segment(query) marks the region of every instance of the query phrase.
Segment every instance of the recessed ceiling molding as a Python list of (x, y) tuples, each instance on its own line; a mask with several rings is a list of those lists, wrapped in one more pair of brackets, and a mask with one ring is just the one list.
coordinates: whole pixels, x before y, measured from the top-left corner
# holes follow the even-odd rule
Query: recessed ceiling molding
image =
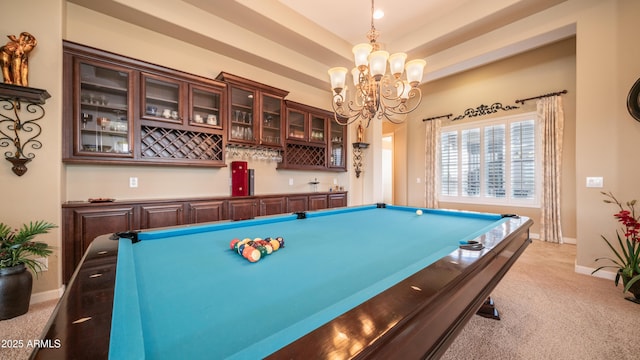
[(576, 24), (572, 23), (562, 27), (504, 46), (483, 54), (472, 57), (456, 63), (448, 64), (442, 67), (434, 69), (432, 61), (427, 57), (427, 70), (424, 78), (424, 82), (428, 82), (449, 76), (497, 61), (543, 46), (571, 37), (576, 35)]

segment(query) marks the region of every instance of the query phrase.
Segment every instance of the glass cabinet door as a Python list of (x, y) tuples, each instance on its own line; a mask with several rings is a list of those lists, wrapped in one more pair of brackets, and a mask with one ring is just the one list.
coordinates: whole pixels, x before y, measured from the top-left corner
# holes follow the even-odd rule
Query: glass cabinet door
[(338, 124), (335, 120), (331, 119), (330, 124), (330, 167), (334, 167), (345, 168), (345, 157), (346, 155), (344, 147), (344, 142), (345, 126)]
[(231, 120), (230, 138), (233, 140), (238, 140), (247, 142), (251, 142), (255, 141), (254, 128), (254, 92), (234, 87), (230, 87), (231, 99), (231, 106), (229, 115)]
[(315, 142), (325, 142), (325, 126), (326, 120), (324, 117), (320, 117), (315, 115), (311, 115), (311, 124), (309, 136), (309, 140)]
[(191, 86), (190, 93), (190, 100), (189, 123), (193, 125), (222, 128), (221, 109), (221, 93), (212, 89), (208, 89), (203, 87), (199, 87)]
[(103, 154), (111, 156), (120, 156), (131, 157), (133, 153), (131, 148), (132, 140), (131, 122), (130, 118), (131, 96), (130, 92), (132, 78), (130, 70), (88, 62), (79, 62), (79, 100), (79, 109), (76, 119), (77, 136), (75, 141), (77, 153)]
[(142, 74), (143, 82), (141, 111), (143, 119), (160, 120), (165, 122), (182, 123), (182, 113), (180, 105), (180, 83), (148, 74)]
[(263, 115), (262, 133), (261, 142), (266, 145), (275, 145), (279, 146), (282, 145), (282, 141), (281, 137), (282, 131), (281, 115), (282, 105), (282, 99), (264, 95), (262, 99), (263, 101), (262, 107)]
[(305, 126), (306, 114), (303, 112), (291, 109), (288, 109), (287, 116), (287, 139), (304, 140), (305, 138)]

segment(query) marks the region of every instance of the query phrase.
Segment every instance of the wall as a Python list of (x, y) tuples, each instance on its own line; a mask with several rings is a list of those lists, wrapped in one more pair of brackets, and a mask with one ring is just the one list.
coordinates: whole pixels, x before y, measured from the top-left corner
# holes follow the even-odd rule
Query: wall
[[(575, 57), (575, 38), (571, 38), (484, 66), (425, 84), (422, 87), (424, 97), (416, 116), (408, 123), (407, 160), (410, 165), (407, 173), (408, 205), (424, 206), (425, 123), (421, 119), (453, 113), (453, 117), (463, 114), (466, 109), (475, 108), (482, 104), (489, 105), (499, 102), (505, 105), (516, 106), (515, 100), (567, 89), (569, 94), (563, 95), (565, 114), (565, 126), (562, 177), (562, 219), (564, 236), (575, 242), (576, 233), (575, 208), (575, 114), (576, 100)], [(539, 234), (540, 212), (538, 208), (512, 208), (501, 206), (484, 206), (453, 203), (440, 203), (440, 207), (447, 208), (505, 213), (515, 213), (532, 218), (535, 223), (531, 231)], [(456, 124), (477, 121), (535, 111), (535, 101), (529, 101), (515, 110), (498, 112), (494, 114), (460, 120)], [(441, 126), (445, 126), (453, 122), (444, 119)]]
[[(604, 204), (600, 190), (611, 191), (623, 201), (640, 198), (637, 182), (640, 171), (634, 164), (633, 160), (638, 151), (638, 139), (640, 135), (640, 124), (629, 115), (626, 109), (626, 98), (630, 88), (640, 75), (639, 49), (634, 45), (637, 41), (637, 20), (640, 15), (640, 2), (631, 0), (597, 2), (581, 13), (578, 20), (577, 53), (577, 78), (578, 84), (577, 105), (576, 152), (581, 160), (577, 162), (576, 171), (577, 178), (576, 189), (577, 194), (578, 244), (577, 259), (578, 271), (586, 273), (595, 266), (594, 258), (612, 254), (600, 237), (601, 233), (610, 238), (615, 236), (615, 231), (618, 227), (612, 215), (615, 210), (612, 206)], [(604, 189), (585, 188), (584, 180), (588, 176), (604, 176)]]
[[(478, 39), (474, 39), (458, 47), (437, 54), (437, 60), (460, 59), (458, 52), (468, 54), (467, 58), (484, 56), (489, 43), (498, 43), (506, 48), (507, 40), (533, 31), (544, 32), (559, 28), (575, 27), (575, 90), (571, 91), (571, 71), (549, 73), (542, 71), (530, 72), (528, 81), (517, 86), (508, 80), (511, 75), (524, 76), (528, 70), (519, 66), (500, 70), (502, 75), (494, 75), (492, 87), (504, 80), (511, 84), (509, 88), (485, 88), (483, 83), (482, 93), (478, 92), (479, 86), (470, 85), (482, 79), (482, 72), (470, 72), (423, 85), (428, 94), (421, 114), (410, 119), (405, 151), (408, 155), (406, 179), (408, 204), (422, 205), (423, 201), (423, 187), (415, 181), (424, 174), (423, 137), (420, 119), (429, 116), (461, 112), (465, 109), (494, 101), (510, 102), (516, 98), (534, 96), (551, 90), (567, 88), (570, 94), (565, 95), (565, 111), (575, 109), (575, 115), (565, 114), (570, 120), (573, 115), (575, 130), (567, 128), (565, 136), (575, 135), (575, 146), (565, 146), (565, 157), (575, 156), (574, 181), (567, 183), (571, 170), (566, 161), (563, 167), (563, 223), (566, 236), (575, 236), (577, 244), (576, 271), (588, 274), (597, 266), (595, 258), (612, 255), (600, 235), (615, 236), (616, 223), (612, 216), (614, 209), (602, 202), (601, 190), (611, 191), (624, 201), (640, 198), (637, 182), (639, 170), (631, 164), (638, 147), (640, 124), (629, 115), (626, 109), (626, 98), (630, 88), (640, 75), (639, 48), (631, 45), (636, 42), (637, 19), (640, 15), (640, 2), (632, 0), (570, 0), (531, 17), (506, 26)], [(604, 188), (587, 188), (585, 179), (590, 176), (603, 176)], [(600, 272), (598, 276), (609, 277), (614, 275)], [(575, 231), (570, 227), (575, 220)], [(562, 81), (556, 82), (558, 75)]]
[[(61, 87), (62, 69), (62, 54), (60, 40), (62, 36), (63, 8), (63, 1), (50, 1), (24, 0), (19, 5), (13, 4), (10, 11), (5, 12), (0, 27), (0, 35), (18, 35), (25, 30), (37, 38), (38, 44), (30, 54), (29, 61), (29, 86), (47, 90), (51, 96), (44, 105), (45, 117), (39, 121), (42, 127), (42, 133), (38, 139), (42, 142), (42, 149), (28, 151), (35, 153), (35, 158), (27, 165), (28, 171), (21, 177), (14, 175), (9, 162), (0, 160), (0, 182), (2, 190), (0, 213), (0, 221), (16, 228), (25, 223), (36, 220), (44, 220), (60, 225), (61, 221), (60, 203), (62, 183), (60, 162), (61, 146), (61, 125), (62, 91)], [(37, 240), (47, 242), (58, 250), (48, 258), (49, 270), (40, 274), (34, 282), (34, 293), (50, 290), (54, 290), (52, 296), (56, 296), (61, 277), (59, 250), (61, 246), (59, 227), (49, 234), (39, 236)], [(0, 148), (4, 152), (14, 150), (9, 148)]]
[[(200, 48), (93, 11), (77, 5), (68, 3), (65, 39), (157, 64), (211, 78), (215, 78), (221, 70), (290, 91), (288, 99), (318, 106), (328, 98), (329, 94), (227, 58), (207, 49)], [(157, 167), (151, 166), (107, 166), (69, 165), (65, 167), (67, 175), (65, 201), (85, 200), (91, 197), (106, 197), (120, 199), (140, 199), (215, 196), (230, 196), (230, 168)], [(349, 190), (349, 178), (345, 172), (317, 172), (282, 170), (276, 170), (276, 163), (247, 159), (249, 168), (255, 169), (256, 179), (255, 194), (267, 194), (311, 191), (310, 181), (317, 179), (320, 183), (317, 189), (326, 190), (335, 183)], [(139, 188), (129, 188), (129, 176), (138, 177)], [(238, 159), (227, 158), (227, 164)], [(293, 185), (289, 185), (289, 179), (293, 179)]]
[[(229, 183), (226, 170), (168, 168), (160, 174), (165, 179), (144, 194), (128, 192), (127, 180), (132, 168), (112, 168), (65, 166), (61, 163), (62, 63), (61, 39), (67, 39), (140, 58), (174, 68), (183, 68), (200, 75), (214, 77), (221, 70), (256, 79), (277, 87), (290, 90), (292, 100), (325, 108), (326, 93), (221, 57), (210, 51), (185, 44), (86, 10), (62, 0), (24, 0), (13, 5), (11, 14), (6, 14), (0, 27), (2, 34), (17, 34), (25, 30), (33, 33), (40, 42), (30, 59), (32, 86), (47, 89), (52, 96), (45, 106), (48, 115), (43, 121), (43, 149), (37, 150), (28, 172), (22, 177), (14, 176), (7, 162), (0, 170), (0, 182), (5, 190), (0, 220), (15, 226), (33, 219), (45, 219), (61, 224), (60, 203), (68, 200), (114, 194), (115, 198), (160, 197), (175, 192), (181, 196), (203, 194), (211, 185)], [(566, 97), (575, 96), (575, 184), (575, 202), (577, 250), (576, 269), (583, 272), (595, 267), (594, 258), (611, 254), (600, 238), (600, 234), (611, 236), (617, 227), (610, 207), (603, 204), (599, 189), (586, 188), (584, 181), (586, 176), (604, 176), (606, 190), (611, 190), (622, 199), (640, 198), (637, 182), (640, 170), (627, 164), (637, 152), (640, 124), (627, 113), (625, 101), (630, 87), (640, 75), (639, 48), (635, 46), (640, 5), (637, 0), (569, 0), (539, 14), (497, 30), (489, 35), (437, 55), (443, 62), (461, 59), (455, 52), (477, 58), (490, 48), (499, 46), (518, 36), (524, 37), (535, 32), (576, 24), (576, 89)], [(407, 168), (405, 178), (407, 203), (419, 202), (423, 192), (414, 180), (424, 176), (423, 159), (415, 155), (424, 151), (419, 138), (422, 115), (461, 111), (467, 106), (477, 106), (480, 100), (505, 102), (530, 93), (536, 95), (547, 91), (550, 83), (533, 81), (526, 94), (520, 92), (503, 94), (493, 93), (487, 98), (459, 99), (456, 108), (437, 109), (438, 102), (426, 101), (424, 113), (409, 118), (409, 126), (395, 140), (406, 138)], [(380, 167), (374, 148), (383, 130), (379, 127), (366, 132), (372, 147), (367, 154), (364, 176), (358, 179), (352, 174), (341, 174), (338, 181), (350, 191), (350, 204), (364, 203), (379, 197), (379, 188), (372, 179)], [(34, 291), (56, 290), (60, 283), (59, 251), (49, 259), (50, 270), (36, 281)], [(146, 191), (142, 185), (156, 183), (158, 170), (138, 168), (142, 191)], [(277, 172), (279, 181), (294, 176), (294, 184), (304, 184), (310, 180), (308, 172)], [(41, 239), (60, 247), (60, 233), (59, 229)], [(100, 183), (105, 187), (117, 186), (104, 192), (99, 186), (80, 189), (94, 183)], [(329, 185), (335, 175), (328, 174), (321, 187)], [(256, 167), (261, 173), (272, 174), (273, 169), (263, 171), (259, 163)], [(191, 188), (182, 193), (185, 183)], [(272, 191), (269, 186), (262, 191)]]

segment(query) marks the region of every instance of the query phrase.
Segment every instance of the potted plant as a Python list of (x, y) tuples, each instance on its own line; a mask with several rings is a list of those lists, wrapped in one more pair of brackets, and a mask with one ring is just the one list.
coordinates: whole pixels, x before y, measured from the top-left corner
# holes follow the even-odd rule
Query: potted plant
[(606, 203), (616, 204), (620, 211), (613, 215), (622, 225), (622, 234), (616, 230), (619, 250), (615, 247), (603, 236), (601, 236), (615, 255), (615, 258), (606, 257), (598, 258), (595, 261), (605, 260), (610, 261), (608, 265), (601, 266), (594, 270), (592, 274), (604, 268), (616, 268), (615, 286), (619, 284), (621, 278), (624, 286), (623, 292), (631, 292), (636, 297), (628, 299), (640, 303), (640, 240), (639, 235), (640, 227), (639, 216), (636, 216), (635, 209), (636, 199), (626, 203), (626, 209), (620, 201), (618, 201), (611, 192), (601, 192), (608, 198), (603, 201)]
[(48, 257), (53, 251), (47, 243), (32, 241), (37, 235), (47, 233), (56, 225), (43, 221), (37, 221), (25, 224), (19, 229), (12, 230), (8, 225), (0, 222), (0, 321), (24, 314), (28, 311), (32, 288), (32, 276), (27, 267), (36, 274), (42, 270), (42, 264), (34, 259), (34, 257)]

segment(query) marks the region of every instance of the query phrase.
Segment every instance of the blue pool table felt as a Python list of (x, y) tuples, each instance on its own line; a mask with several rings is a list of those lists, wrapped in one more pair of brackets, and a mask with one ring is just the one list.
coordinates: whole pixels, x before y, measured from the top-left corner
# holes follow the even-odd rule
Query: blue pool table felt
[[(415, 208), (395, 207), (384, 209), (368, 206), (310, 213), (308, 218), (297, 220), (295, 215), (139, 233), (140, 242), (132, 245), (130, 239), (120, 239), (111, 338), (110, 358), (117, 359), (123, 355), (157, 359), (190, 358), (218, 358), (251, 359), (264, 357), (374, 296), (457, 249), (460, 241), (470, 240), (486, 232), (504, 220), (498, 215), (426, 210), (422, 216), (416, 215)], [(285, 247), (265, 257), (256, 263), (251, 263), (230, 249), (229, 244), (232, 239), (276, 237), (284, 237)]]

